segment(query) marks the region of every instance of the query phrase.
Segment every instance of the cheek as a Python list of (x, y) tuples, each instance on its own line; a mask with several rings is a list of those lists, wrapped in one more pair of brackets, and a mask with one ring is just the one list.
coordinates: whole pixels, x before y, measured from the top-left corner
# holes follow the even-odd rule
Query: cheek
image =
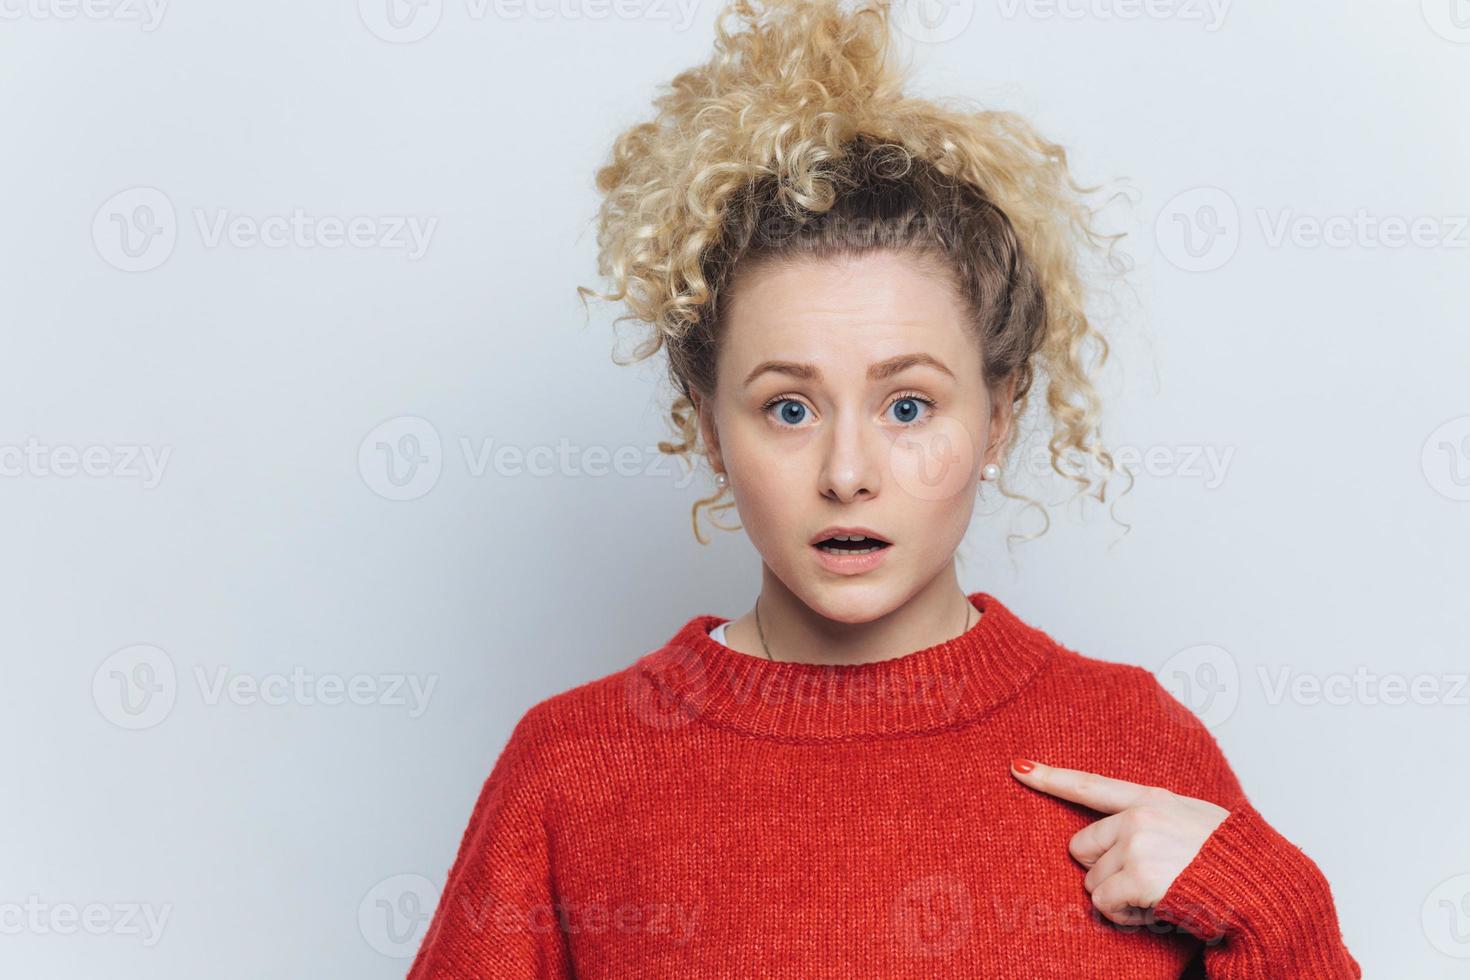
[(736, 476), (732, 490), (742, 528), (753, 546), (771, 563), (779, 565), (783, 549), (799, 548), (805, 545), (804, 535), (816, 529), (810, 525), (815, 493), (810, 460), (800, 451), (773, 451), (771, 435), (756, 428), (753, 432), (742, 427), (731, 427), (723, 446), (726, 465)]
[(902, 432), (895, 437), (889, 452), (890, 487), (893, 493), (907, 498), (919, 508), (941, 510), (958, 505), (966, 505), (980, 451), (969, 430), (954, 416), (938, 416), (922, 426)]
[(741, 457), (730, 464), (732, 471), (740, 474), (732, 490), (742, 522), (753, 542), (759, 543), (767, 536), (789, 529), (804, 519), (798, 488), (810, 486), (811, 475), (802, 469), (802, 461), (797, 457), (782, 457), (756, 453)]

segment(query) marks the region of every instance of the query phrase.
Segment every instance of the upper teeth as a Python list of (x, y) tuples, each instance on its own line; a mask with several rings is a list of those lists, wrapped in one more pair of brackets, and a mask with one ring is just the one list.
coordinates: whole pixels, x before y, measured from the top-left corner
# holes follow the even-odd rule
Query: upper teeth
[(849, 535), (839, 534), (834, 536), (830, 539), (841, 541), (858, 541), (867, 540), (866, 535)]

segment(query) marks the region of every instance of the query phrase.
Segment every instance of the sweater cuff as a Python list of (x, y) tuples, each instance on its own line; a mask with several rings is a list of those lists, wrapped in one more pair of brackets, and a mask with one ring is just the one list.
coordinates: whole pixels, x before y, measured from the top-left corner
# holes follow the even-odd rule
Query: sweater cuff
[(1303, 851), (1272, 828), (1249, 802), (1242, 797), (1172, 884), (1153, 910), (1156, 918), (1182, 927), (1218, 950), (1233, 968), (1227, 976), (1274, 978), (1358, 978), (1362, 971), (1343, 943), (1328, 882), (1314, 862)]

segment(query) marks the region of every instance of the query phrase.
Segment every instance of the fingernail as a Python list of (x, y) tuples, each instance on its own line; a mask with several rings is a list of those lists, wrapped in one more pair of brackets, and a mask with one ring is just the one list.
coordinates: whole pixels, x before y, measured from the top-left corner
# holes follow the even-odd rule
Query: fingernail
[(1030, 760), (1023, 758), (1017, 758), (1012, 760), (1012, 766), (1014, 770), (1020, 773), (1027, 773), (1031, 771), (1035, 768), (1035, 764)]

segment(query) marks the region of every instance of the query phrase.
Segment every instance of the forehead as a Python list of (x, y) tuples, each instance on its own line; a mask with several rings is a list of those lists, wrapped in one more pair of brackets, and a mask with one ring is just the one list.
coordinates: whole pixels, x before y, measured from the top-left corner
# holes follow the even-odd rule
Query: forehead
[(962, 299), (934, 260), (890, 250), (872, 250), (854, 255), (820, 258), (805, 256), (786, 262), (762, 262), (741, 271), (725, 309), (720, 360), (732, 368), (774, 357), (836, 366), (854, 363), (863, 368), (870, 362), (903, 352), (926, 349), (957, 369), (965, 351), (973, 346)]

